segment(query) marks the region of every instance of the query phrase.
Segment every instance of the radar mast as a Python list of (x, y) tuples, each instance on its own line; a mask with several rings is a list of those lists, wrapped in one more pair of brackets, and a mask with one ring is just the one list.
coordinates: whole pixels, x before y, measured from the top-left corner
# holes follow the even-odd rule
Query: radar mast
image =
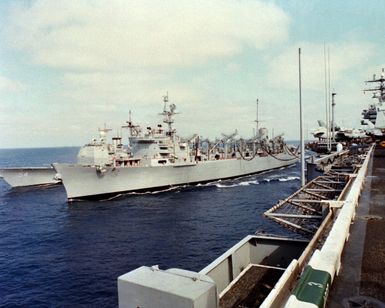
[(377, 79), (375, 73), (373, 76), (373, 80), (370, 80), (366, 81), (366, 84), (370, 83), (374, 83), (379, 84), (378, 86), (364, 90), (364, 93), (369, 92), (374, 92), (372, 98), (377, 98), (380, 106), (385, 102), (385, 75), (384, 68), (382, 68), (381, 77)]
[(130, 132), (130, 137), (137, 136), (138, 136), (141, 130), (139, 125), (134, 125), (132, 121), (132, 114), (130, 109), (129, 112), (129, 119), (130, 120), (126, 121), (127, 125), (121, 127), (124, 128), (129, 128)]
[(168, 92), (163, 97), (164, 106), (163, 111), (160, 115), (162, 115), (164, 116), (163, 121), (165, 123), (168, 125), (168, 130), (167, 134), (171, 137), (173, 137), (175, 133), (175, 131), (172, 127), (172, 123), (174, 122), (173, 117), (175, 114), (179, 114), (175, 112), (176, 108), (176, 105), (174, 104), (168, 104), (169, 101)]

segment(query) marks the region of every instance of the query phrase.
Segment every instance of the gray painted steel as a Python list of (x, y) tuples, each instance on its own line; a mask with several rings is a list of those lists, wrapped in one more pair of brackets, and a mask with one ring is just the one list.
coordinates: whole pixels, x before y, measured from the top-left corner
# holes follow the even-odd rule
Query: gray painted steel
[(60, 179), (59, 175), (57, 175), (55, 170), (51, 167), (35, 167), (37, 168), (29, 167), (21, 168), (10, 168), (0, 169), (0, 175), (7, 183), (13, 187), (31, 186), (38, 185), (49, 184), (53, 184), (60, 183)]
[(97, 167), (55, 163), (53, 165), (57, 172), (61, 174), (62, 180), (67, 193), (68, 199), (72, 199), (99, 195), (159, 188), (195, 183), (211, 181), (228, 178), (238, 177), (246, 175), (287, 166), (297, 163), (298, 159), (288, 154), (282, 153), (274, 155), (279, 159), (269, 156), (257, 156), (250, 161), (239, 158), (231, 159), (203, 161), (194, 163), (188, 162), (184, 164), (176, 164), (161, 166), (157, 166), (105, 167), (104, 172), (99, 172)]

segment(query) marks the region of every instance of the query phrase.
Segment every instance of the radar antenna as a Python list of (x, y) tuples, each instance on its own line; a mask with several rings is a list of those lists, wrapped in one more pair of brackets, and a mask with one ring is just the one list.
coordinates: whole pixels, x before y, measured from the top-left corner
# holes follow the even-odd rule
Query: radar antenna
[(129, 112), (129, 119), (130, 120), (126, 121), (127, 125), (121, 127), (124, 128), (129, 128), (130, 132), (130, 136), (132, 137), (134, 136), (138, 136), (140, 132), (140, 126), (138, 125), (134, 125), (132, 121), (132, 117), (131, 110)]
[(373, 78), (373, 80), (370, 80), (366, 81), (366, 85), (368, 83), (375, 83), (380, 84), (376, 87), (371, 88), (367, 89), (364, 89), (364, 93), (369, 92), (374, 92), (372, 98), (377, 98), (379, 102), (380, 107), (384, 101), (385, 103), (385, 75), (384, 68), (382, 68), (381, 77), (376, 79), (376, 75), (374, 73)]
[(164, 116), (163, 122), (167, 124), (168, 126), (168, 130), (167, 135), (170, 135), (168, 136), (173, 137), (175, 133), (175, 131), (172, 127), (172, 123), (174, 122), (173, 117), (176, 113), (177, 115), (179, 113), (175, 112), (176, 108), (176, 105), (174, 104), (167, 105), (169, 101), (168, 91), (163, 97), (164, 106), (163, 111), (163, 112), (159, 114)]
[(163, 97), (164, 107), (163, 112), (166, 112), (167, 108), (167, 104), (169, 101), (168, 95), (168, 91), (167, 90), (166, 95), (162, 96)]

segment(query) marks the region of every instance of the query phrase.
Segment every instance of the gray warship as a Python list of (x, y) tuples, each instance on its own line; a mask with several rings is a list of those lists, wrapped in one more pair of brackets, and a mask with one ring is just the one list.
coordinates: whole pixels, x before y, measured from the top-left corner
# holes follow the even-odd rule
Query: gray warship
[(292, 148), (288, 147), (284, 141), (282, 135), (269, 139), (265, 128), (260, 128), (253, 138), (246, 140), (241, 138), (235, 139), (237, 132), (215, 141), (203, 140), (197, 135), (184, 139), (180, 138), (173, 127), (176, 105), (168, 103), (168, 96), (164, 96), (164, 106), (162, 114), (165, 127), (160, 123), (154, 128), (149, 127), (143, 129), (131, 121), (131, 116), (125, 127), (129, 129), (129, 146), (125, 147), (122, 143), (122, 137), (115, 137), (112, 144), (107, 144), (102, 138), (101, 142), (93, 142), (80, 149), (77, 164), (54, 163), (53, 167), (59, 175), (65, 188), (68, 200), (73, 201), (79, 199), (106, 199), (123, 193), (136, 192), (143, 192), (168, 189), (178, 186), (200, 184), (220, 180), (240, 177), (295, 164), (299, 160)]
[(60, 175), (57, 174), (53, 167), (13, 167), (9, 168), (0, 168), (0, 177), (6, 182), (13, 188), (21, 187), (36, 186), (47, 185), (60, 184), (61, 182)]
[[(61, 184), (61, 176), (52, 166), (30, 167), (16, 167), (0, 168), (0, 177), (13, 188), (28, 187), (37, 187)], [(105, 157), (103, 154), (108, 152), (108, 149), (111, 149), (111, 145), (106, 143), (106, 135), (111, 130), (105, 127), (101, 129), (99, 127), (99, 140), (94, 138), (91, 143), (81, 147), (77, 157), (78, 158), (77, 162), (80, 164), (92, 164), (96, 165), (101, 164), (101, 160), (105, 161)], [(94, 154), (95, 150), (100, 154), (96, 156)], [(117, 136), (112, 139), (119, 139)]]

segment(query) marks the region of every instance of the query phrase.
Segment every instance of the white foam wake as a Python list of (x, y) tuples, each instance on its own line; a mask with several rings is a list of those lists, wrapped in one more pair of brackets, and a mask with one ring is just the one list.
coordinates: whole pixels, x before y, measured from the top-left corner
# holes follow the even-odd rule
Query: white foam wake
[(297, 176), (290, 176), (286, 178), (279, 178), (278, 180), (282, 182), (297, 180), (298, 180), (301, 178)]
[(257, 185), (260, 183), (256, 180), (251, 180), (249, 181), (243, 181), (238, 183), (228, 184), (215, 183), (215, 186), (219, 188), (229, 188), (242, 186)]

